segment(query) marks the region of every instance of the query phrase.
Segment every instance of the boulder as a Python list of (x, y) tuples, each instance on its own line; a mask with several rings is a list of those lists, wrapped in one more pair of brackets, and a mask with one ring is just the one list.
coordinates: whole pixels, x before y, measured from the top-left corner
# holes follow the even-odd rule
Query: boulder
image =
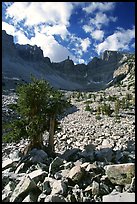
[(79, 182), (84, 174), (84, 172), (82, 168), (81, 169), (80, 165), (76, 165), (78, 166), (74, 166), (70, 171), (67, 177), (73, 181), (75, 182)]
[(22, 202), (37, 202), (37, 194), (35, 194), (32, 192), (30, 192), (24, 199)]
[(131, 184), (132, 179), (135, 175), (135, 164), (133, 163), (124, 163), (126, 164), (122, 164), (106, 165), (104, 168), (105, 170), (109, 180), (113, 183), (115, 184), (122, 185)]
[(29, 161), (31, 161), (33, 163), (46, 163), (47, 161), (48, 156), (47, 153), (40, 149), (40, 150), (35, 148), (29, 152), (30, 157)]
[(92, 184), (92, 195), (98, 195), (99, 193), (99, 183), (95, 181), (93, 181)]
[(58, 171), (59, 171), (60, 167), (63, 163), (63, 159), (62, 159), (58, 157), (56, 157), (51, 163), (49, 167), (49, 177), (52, 173), (53, 174)]
[(95, 160), (99, 161), (103, 161), (108, 162), (112, 161), (114, 153), (113, 152), (112, 148), (106, 147), (105, 149), (104, 147), (102, 148), (101, 149), (96, 151), (95, 154)]
[(16, 162), (11, 159), (6, 159), (6, 160), (2, 162), (2, 170), (8, 169), (9, 168), (15, 166)]
[(65, 198), (61, 195), (55, 194), (57, 195), (49, 195), (45, 198), (44, 202), (67, 202)]
[(68, 161), (76, 161), (76, 159), (75, 159), (77, 154), (80, 150), (77, 148), (73, 148), (75, 149), (70, 149), (69, 151), (69, 149), (64, 152), (61, 156), (61, 158), (62, 158)]
[(9, 182), (4, 188), (2, 191), (2, 201), (5, 202), (9, 202), (10, 197), (15, 187), (15, 184), (11, 181), (9, 181)]
[(79, 154), (82, 158), (83, 157), (87, 160), (91, 162), (94, 161), (95, 157), (94, 159), (95, 146), (92, 144), (88, 144), (90, 145), (86, 145), (84, 148), (85, 150), (81, 152), (79, 152)]
[(28, 174), (31, 179), (36, 183), (38, 183), (40, 180), (42, 182), (44, 179), (46, 175), (47, 177), (47, 172), (41, 170), (41, 169), (37, 169), (39, 170), (36, 170)]
[(56, 180), (55, 179), (50, 177), (46, 177), (43, 182), (42, 187), (43, 185), (43, 193), (48, 194), (50, 194), (52, 189), (53, 184)]
[(131, 193), (125, 192), (121, 193), (117, 192), (116, 194), (112, 194), (106, 195), (103, 196), (103, 202), (127, 202), (125, 203), (130, 202), (135, 202), (135, 193)]
[(67, 185), (61, 180), (55, 180), (53, 184), (51, 193), (52, 195), (57, 194), (62, 194), (62, 195), (66, 193), (67, 189)]
[(35, 192), (36, 194), (40, 194), (41, 191), (40, 190), (37, 186), (35, 182), (27, 175), (26, 176), (25, 175), (19, 183), (18, 183), (11, 196), (10, 201), (11, 202), (22, 202), (22, 201), (29, 193), (31, 191)]

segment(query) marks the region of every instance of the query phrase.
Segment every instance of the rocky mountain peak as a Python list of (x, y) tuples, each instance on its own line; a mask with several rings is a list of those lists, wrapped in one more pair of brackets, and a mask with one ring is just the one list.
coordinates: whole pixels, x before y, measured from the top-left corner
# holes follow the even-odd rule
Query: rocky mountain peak
[(101, 58), (102, 60), (107, 61), (114, 61), (121, 60), (119, 59), (123, 57), (122, 53), (121, 53), (118, 51), (105, 50), (102, 55)]
[[(63, 61), (58, 63), (52, 62), (51, 64), (50, 58), (43, 56), (43, 52), (38, 46), (24, 45), (14, 44), (13, 37), (9, 35), (4, 31), (2, 31), (2, 66), (4, 78), (17, 78), (21, 80), (29, 81), (31, 73), (38, 78), (43, 78), (49, 82), (53, 86), (60, 89), (70, 90), (74, 90), (95, 91), (106, 88), (108, 84), (113, 81), (116, 71), (124, 62), (127, 58), (129, 54), (122, 53), (122, 52), (106, 50), (100, 58), (94, 57), (91, 62), (86, 65), (84, 64), (80, 64), (74, 65), (74, 62), (69, 57)], [(128, 70), (128, 66), (126, 69)], [(122, 73), (121, 72), (116, 73)], [(126, 75), (123, 76), (126, 77)]]
[(24, 45), (16, 44), (16, 48), (19, 54), (19, 57), (20, 55), (23, 59), (31, 61), (31, 60), (35, 61), (43, 59), (43, 52), (40, 48), (40, 47), (35, 46), (37, 45), (32, 46), (27, 44), (28, 45)]

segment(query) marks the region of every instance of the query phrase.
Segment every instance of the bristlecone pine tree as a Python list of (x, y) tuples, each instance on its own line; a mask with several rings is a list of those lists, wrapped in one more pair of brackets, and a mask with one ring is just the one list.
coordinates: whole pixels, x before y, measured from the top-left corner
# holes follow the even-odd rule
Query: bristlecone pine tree
[(6, 141), (15, 141), (20, 139), (24, 137), (28, 137), (30, 139), (30, 143), (25, 150), (25, 154), (30, 150), (34, 148), (38, 148), (42, 149), (44, 148), (43, 143), (43, 139), (42, 137), (45, 130), (49, 131), (49, 136), (48, 153), (50, 154), (54, 153), (54, 135), (55, 131), (58, 127), (58, 123), (57, 116), (63, 113), (66, 108), (69, 107), (70, 103), (65, 97), (62, 92), (59, 91), (50, 86), (49, 83), (44, 80), (38, 80), (33, 77), (32, 78), (32, 82), (28, 84), (24, 84), (17, 87), (18, 100), (17, 101), (16, 109), (17, 113), (21, 116), (18, 119), (11, 123), (10, 127), (11, 129), (10, 130), (5, 136)]

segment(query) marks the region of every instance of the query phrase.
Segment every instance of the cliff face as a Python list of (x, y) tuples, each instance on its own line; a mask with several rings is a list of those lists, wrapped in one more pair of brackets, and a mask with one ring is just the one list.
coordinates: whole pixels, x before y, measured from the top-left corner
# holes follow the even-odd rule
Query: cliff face
[[(126, 67), (123, 63), (129, 56), (128, 54), (124, 54), (116, 51), (106, 51), (102, 54), (101, 58), (94, 57), (92, 61), (88, 63), (88, 65), (83, 64), (79, 64), (75, 65), (73, 61), (69, 59), (63, 61), (58, 63), (52, 63), (48, 57), (44, 57), (41, 49), (37, 46), (13, 44), (13, 36), (7, 35), (5, 31), (2, 31), (2, 69), (3, 79), (4, 83), (9, 84), (9, 80), (13, 82), (6, 88), (14, 88), (16, 83), (15, 84), (15, 79), (19, 81), (26, 81), (26, 82), (30, 81), (30, 75), (32, 74), (38, 78), (42, 78), (48, 81), (53, 86), (60, 89), (69, 90), (79, 90), (83, 91), (86, 90), (91, 91), (95, 91), (106, 88), (112, 81), (122, 73), (122, 75), (124, 71), (126, 77), (127, 70), (126, 72), (125, 69), (128, 70), (127, 64)], [(119, 68), (122, 66), (124, 68)]]

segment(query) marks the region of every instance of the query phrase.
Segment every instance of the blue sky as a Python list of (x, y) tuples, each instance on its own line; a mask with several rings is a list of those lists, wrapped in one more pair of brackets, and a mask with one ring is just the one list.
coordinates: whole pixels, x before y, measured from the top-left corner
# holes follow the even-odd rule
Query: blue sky
[(14, 35), (14, 43), (36, 45), (42, 49), (45, 57), (50, 57), (52, 62), (59, 62), (65, 60), (69, 56), (76, 63), (84, 63), (86, 64), (91, 61), (93, 57), (97, 56), (98, 57), (106, 50), (114, 50), (128, 52), (135, 52), (135, 2), (2, 2), (2, 30), (6, 30), (7, 34)]

